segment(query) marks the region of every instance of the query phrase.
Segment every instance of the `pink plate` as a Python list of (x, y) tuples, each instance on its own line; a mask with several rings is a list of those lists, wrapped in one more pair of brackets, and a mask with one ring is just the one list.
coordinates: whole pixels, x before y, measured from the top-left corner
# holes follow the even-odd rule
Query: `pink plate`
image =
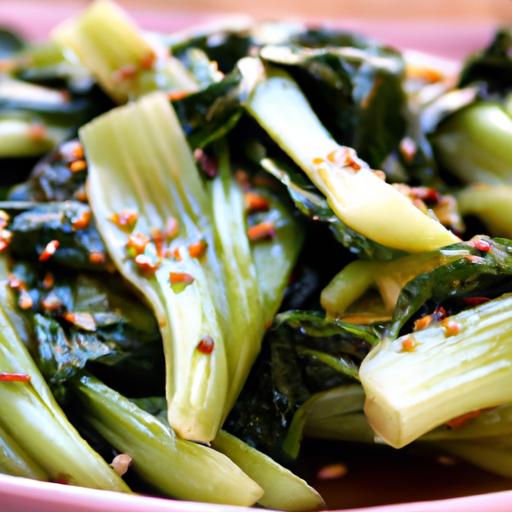
[[(349, 468), (347, 476), (340, 480), (327, 482), (311, 481), (325, 496), (330, 508), (341, 508), (348, 512), (512, 512), (512, 491), (494, 492), (510, 488), (510, 481), (496, 477), (462, 464), (455, 467), (446, 467), (425, 458), (413, 458), (389, 452), (380, 456), (351, 454), (344, 452), (339, 455)], [(128, 512), (224, 512), (250, 510), (241, 508), (159, 499), (136, 495), (128, 495), (35, 481), (0, 475), (0, 512)], [(419, 21), (401, 22), (353, 19), (348, 18), (334, 23), (339, 26), (360, 31), (393, 45), (433, 53), (449, 59), (461, 59), (470, 52), (483, 46), (494, 30), (488, 23), (470, 22), (456, 24), (451, 21)], [(0, 2), (0, 24), (16, 28), (32, 39), (44, 39), (56, 24), (76, 11), (76, 7), (58, 3), (54, 5), (34, 0), (21, 2)], [(173, 31), (221, 18), (206, 14), (147, 10), (137, 10), (133, 13), (143, 27), (152, 30)], [(324, 463), (326, 454), (332, 458), (334, 450), (328, 449), (325, 454), (318, 455), (316, 447), (306, 448), (307, 464), (313, 468), (310, 472), (314, 476), (314, 468)], [(432, 500), (364, 508), (347, 508), (387, 503), (394, 503), (415, 500)], [(451, 496), (466, 496), (452, 499), (443, 499)]]

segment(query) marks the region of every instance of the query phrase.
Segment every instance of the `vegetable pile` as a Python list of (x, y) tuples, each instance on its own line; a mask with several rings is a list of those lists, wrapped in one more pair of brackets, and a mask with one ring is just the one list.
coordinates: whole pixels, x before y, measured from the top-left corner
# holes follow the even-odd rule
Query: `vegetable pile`
[(289, 23), (245, 23), (170, 35), (144, 33), (115, 3), (97, 0), (78, 16), (55, 28), (47, 44), (32, 46), (7, 31), (0, 33), (0, 225), (0, 473), (122, 492), (144, 491), (186, 500), (302, 511), (323, 508), (321, 495), (292, 472), (305, 437), (403, 447), (411, 444), (453, 454), (495, 473), (512, 478), (512, 98), (512, 29), (502, 28), (488, 47), (469, 57), (458, 75), (437, 69), (420, 59), (356, 34)]

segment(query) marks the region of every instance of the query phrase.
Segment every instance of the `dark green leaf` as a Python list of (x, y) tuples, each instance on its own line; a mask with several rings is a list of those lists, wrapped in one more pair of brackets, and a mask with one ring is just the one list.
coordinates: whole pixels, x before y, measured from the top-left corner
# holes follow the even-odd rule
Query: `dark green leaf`
[(38, 201), (42, 202), (55, 201), (63, 201), (74, 199), (75, 194), (82, 189), (83, 189), (87, 175), (86, 170), (73, 173), (69, 168), (69, 163), (62, 151), (66, 144), (72, 144), (77, 141), (73, 140), (67, 142), (55, 149), (42, 159), (34, 168), (28, 180), (11, 190), (9, 198), (15, 201)]
[[(91, 213), (88, 206), (75, 201), (68, 201), (61, 203), (40, 203), (15, 216), (10, 227), (13, 235), (11, 245), (12, 252), (17, 257), (37, 260), (49, 242), (55, 239), (60, 244), (58, 249), (47, 262), (52, 265), (91, 270), (105, 270), (107, 263), (106, 250), (92, 220), (85, 229), (74, 229), (73, 222)], [(99, 253), (105, 256), (105, 262), (98, 263), (90, 260), (91, 253)], [(0, 203), (0, 208), (6, 209), (6, 205)]]
[(190, 144), (193, 148), (201, 148), (226, 135), (237, 123), (243, 111), (240, 100), (240, 91), (241, 77), (239, 71), (235, 70), (220, 81), (212, 84), (196, 93), (189, 95), (184, 98), (173, 103), (183, 128)]
[(325, 200), (312, 184), (308, 182), (304, 175), (290, 165), (286, 165), (280, 161), (266, 158), (261, 161), (262, 167), (286, 186), (289, 194), (296, 207), (302, 214), (316, 222), (321, 222), (327, 224), (336, 239), (354, 254), (363, 259), (388, 260), (400, 256), (401, 252), (384, 246), (369, 239), (345, 225), (332, 211)]
[(459, 85), (464, 86), (478, 81), (483, 87), (483, 93), (497, 93), (500, 95), (504, 95), (512, 90), (512, 27), (506, 27), (496, 32), (493, 40), (488, 47), (476, 53), (469, 58), (460, 76)]
[(9, 57), (23, 49), (25, 45), (25, 43), (20, 35), (10, 29), (4, 27), (0, 29), (0, 58), (4, 58)]
[(403, 114), (405, 107), (405, 96), (402, 89), (403, 62), (399, 53), (386, 48), (371, 47), (366, 50), (340, 47), (327, 47), (316, 49), (288, 46), (262, 48), (261, 56), (272, 64), (286, 67), (300, 85), (320, 119), (338, 142), (354, 148), (362, 159), (366, 161), (374, 168), (378, 168), (390, 152), (397, 147), (405, 132), (405, 121)]
[[(432, 308), (449, 299), (480, 295), (491, 297), (504, 292), (510, 286), (512, 274), (512, 241), (500, 238), (477, 237), (489, 243), (491, 247), (489, 251), (482, 251), (475, 248), (473, 242), (465, 242), (449, 246), (441, 250), (444, 254), (460, 255), (457, 259), (428, 272), (421, 274), (405, 285), (400, 294), (395, 309), (393, 319), (386, 333), (391, 338), (397, 337), (400, 331), (407, 321), (428, 302), (433, 304)], [(507, 285), (505, 290), (500, 285)]]
[(94, 334), (76, 331), (66, 332), (57, 320), (37, 314), (34, 317), (34, 331), (38, 354), (38, 364), (41, 370), (53, 388), (57, 389), (68, 380), (76, 375), (78, 371), (84, 368), (87, 363), (113, 353), (114, 349), (101, 341)]
[[(294, 416), (301, 405), (315, 393), (352, 381), (356, 378), (358, 366), (369, 350), (379, 339), (378, 329), (326, 319), (321, 312), (291, 311), (278, 315), (265, 340), (262, 352), (226, 424), (226, 429), (256, 448), (282, 460), (295, 456), (297, 449), (284, 444)], [(294, 439), (300, 439), (300, 433), (293, 432)]]

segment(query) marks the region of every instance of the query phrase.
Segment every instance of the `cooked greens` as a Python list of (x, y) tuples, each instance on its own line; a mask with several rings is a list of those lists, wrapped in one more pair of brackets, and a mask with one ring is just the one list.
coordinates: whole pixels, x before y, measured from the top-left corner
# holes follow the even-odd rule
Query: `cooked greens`
[(302, 477), (301, 448), (311, 438), (449, 452), (489, 471), (512, 478), (511, 350), (512, 330), (512, 152), (511, 28), (502, 27), (488, 47), (469, 57), (461, 71), (437, 69), (414, 53), (403, 52), (354, 33), (287, 22), (254, 22), (246, 18), (175, 34), (145, 33), (116, 3), (98, 0), (55, 29), (49, 41), (34, 46), (8, 31), (0, 31), (0, 325), (0, 473), (111, 490), (149, 492), (180, 499), (306, 512), (326, 505)]

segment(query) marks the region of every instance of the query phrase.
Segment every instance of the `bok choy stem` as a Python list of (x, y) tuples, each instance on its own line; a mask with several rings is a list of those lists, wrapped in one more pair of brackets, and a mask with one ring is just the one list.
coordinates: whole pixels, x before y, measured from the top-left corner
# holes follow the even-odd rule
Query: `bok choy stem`
[[(128, 487), (105, 462), (79, 435), (57, 404), (39, 371), (29, 355), (5, 309), (7, 302), (3, 300), (0, 309), (0, 368), (3, 372), (24, 374), (30, 378), (30, 382), (0, 382), (0, 428), (5, 431), (37, 466), (41, 468), (53, 480), (64, 479), (74, 485), (110, 490), (129, 491)], [(6, 290), (1, 293), (2, 298), (8, 294), (6, 280), (0, 286)]]
[(431, 250), (456, 242), (458, 238), (436, 221), (416, 208), (409, 199), (377, 176), (367, 165), (356, 157), (353, 150), (339, 145), (320, 122), (299, 87), (285, 71), (268, 67), (264, 69), (259, 59), (245, 58), (239, 62), (239, 67), (246, 81), (249, 93), (246, 103), (247, 110), (278, 144), (296, 163), (326, 197), (330, 207), (345, 224), (369, 238), (386, 246), (410, 252), (419, 252)]
[(81, 412), (87, 422), (103, 437), (119, 451), (129, 454), (133, 461), (133, 470), (153, 487), (170, 496), (188, 500), (234, 505), (249, 506), (255, 503), (263, 494), (261, 488), (227, 457), (208, 447), (178, 438), (170, 428), (160, 420), (139, 408), (135, 404), (92, 377), (83, 375), (74, 387), (82, 405)]
[[(168, 415), (170, 425), (184, 438), (207, 442), (211, 441), (236, 400), (260, 347), (266, 324), (272, 317), (282, 298), (287, 281), (302, 242), (291, 215), (269, 197), (268, 221), (272, 222), (273, 232), (270, 240), (261, 241), (260, 248), (251, 248), (248, 238), (243, 194), (231, 171), (227, 150), (220, 148), (220, 175), (206, 187), (202, 181), (173, 108), (163, 93), (154, 93), (134, 103), (113, 110), (82, 128), (80, 134), (89, 161), (89, 197), (99, 230), (119, 271), (144, 294), (159, 320), (166, 355)], [(130, 234), (112, 220), (129, 211), (134, 212), (135, 221)], [(139, 254), (130, 256), (130, 245), (138, 240), (144, 241)], [(176, 225), (171, 238), (161, 240), (170, 220)]]
[(108, 0), (96, 0), (79, 16), (64, 23), (54, 31), (54, 39), (65, 48), (69, 48), (74, 51), (85, 66), (98, 80), (101, 86), (119, 103), (155, 90), (194, 92), (198, 85), (179, 60), (167, 54), (167, 50), (149, 42), (135, 24), (121, 8)]
[(395, 340), (386, 340), (374, 349), (363, 362), (360, 369), (360, 376), (366, 395), (365, 412), (372, 427), (386, 442), (397, 448), (404, 446), (429, 431), (453, 418), (471, 411), (512, 402), (512, 390), (508, 384), (512, 375), (512, 295), (505, 295), (499, 298), (460, 313), (445, 320), (441, 324), (403, 336)]

